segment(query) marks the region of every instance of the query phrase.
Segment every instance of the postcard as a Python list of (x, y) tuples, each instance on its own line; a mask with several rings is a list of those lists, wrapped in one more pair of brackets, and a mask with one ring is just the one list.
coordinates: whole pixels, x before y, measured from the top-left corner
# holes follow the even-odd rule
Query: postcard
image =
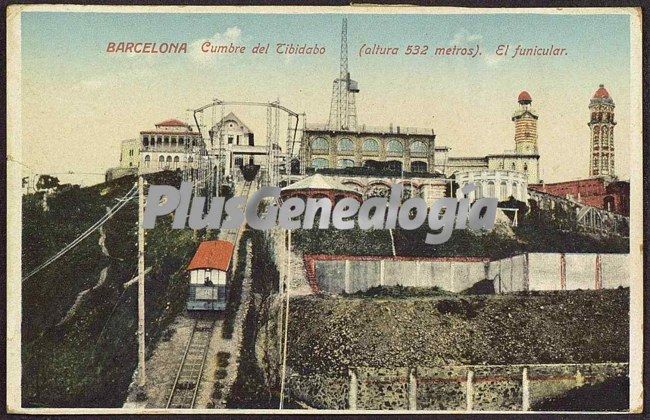
[(26, 414), (449, 413), (638, 413), (642, 411), (643, 302), (641, 13), (634, 8), (497, 9), (356, 6), (344, 7), (254, 7), (14, 5), (7, 8), (7, 139), (8, 246), (7, 405), (9, 412)]

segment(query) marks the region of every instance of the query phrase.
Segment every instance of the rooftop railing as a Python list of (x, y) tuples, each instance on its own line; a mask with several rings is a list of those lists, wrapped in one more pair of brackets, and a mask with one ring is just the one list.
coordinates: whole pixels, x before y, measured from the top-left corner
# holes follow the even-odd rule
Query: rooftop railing
[(363, 125), (358, 125), (356, 129), (341, 130), (332, 128), (327, 124), (306, 124), (306, 131), (341, 131), (355, 133), (384, 134), (424, 135), (435, 135), (433, 128), (410, 127), (398, 126), (373, 126), (362, 124)]

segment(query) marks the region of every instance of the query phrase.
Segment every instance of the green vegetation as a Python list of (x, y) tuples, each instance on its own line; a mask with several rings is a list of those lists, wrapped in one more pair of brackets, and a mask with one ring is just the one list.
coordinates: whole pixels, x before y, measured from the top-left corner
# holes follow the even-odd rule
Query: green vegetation
[(271, 257), (271, 252), (265, 239), (264, 233), (260, 231), (251, 231), (252, 249), (252, 271), (257, 274), (253, 277), (251, 305), (244, 321), (243, 330), (244, 334), (241, 351), (239, 357), (239, 366), (235, 382), (232, 387), (227, 405), (228, 408), (277, 408), (278, 404), (277, 397), (272, 396), (264, 379), (264, 373), (257, 359), (255, 348), (257, 338), (258, 326), (267, 320), (271, 297), (277, 292), (279, 285), (279, 273)]
[(495, 295), (468, 296), (464, 295), (410, 299), (385, 298), (380, 300), (317, 296), (294, 297), (291, 301), (288, 365), (298, 373), (321, 372), (346, 372), (347, 366), (398, 367), (479, 364), (569, 363), (628, 362), (629, 308), (629, 289), (614, 290), (547, 292)]
[[(137, 274), (137, 200), (133, 199), (103, 226), (107, 256), (102, 251), (99, 232), (94, 233), (56, 262), (23, 283), (22, 357), (23, 363), (23, 406), (60, 406), (117, 407), (122, 406), (137, 360), (137, 285), (123, 286)], [(47, 211), (43, 206), (43, 193), (28, 195), (23, 198), (23, 273), (28, 272), (69, 243), (104, 215), (134, 184), (135, 178), (131, 176), (86, 188), (69, 188), (47, 197)], [(173, 318), (183, 310), (187, 293), (187, 278), (185, 267), (196, 248), (198, 241), (216, 236), (216, 230), (195, 236), (191, 230), (171, 230), (171, 216), (158, 219), (155, 229), (147, 231), (146, 266), (152, 268), (146, 279), (146, 338), (149, 349), (159, 339)], [(178, 185), (181, 181), (175, 173), (164, 172), (148, 176), (149, 183)], [(69, 311), (78, 299), (76, 310)], [(100, 283), (102, 271), (106, 277)]]
[(428, 256), (432, 257), (465, 256), (485, 257), (493, 259), (504, 258), (524, 252), (606, 253), (629, 253), (629, 241), (623, 237), (615, 236), (600, 238), (580, 232), (568, 217), (535, 209), (519, 219), (518, 227), (513, 227), (514, 237), (495, 231), (477, 233), (467, 230), (454, 230), (450, 239), (443, 244), (431, 245), (425, 243), (426, 234), (430, 232), (426, 223), (418, 229), (409, 231), (400, 228), (392, 230), (393, 240), (389, 230), (362, 230), (358, 228), (347, 230), (323, 230), (315, 229), (294, 231), (294, 248), (306, 254), (358, 255), (393, 256), (392, 240), (394, 242), (395, 254), (401, 256)]

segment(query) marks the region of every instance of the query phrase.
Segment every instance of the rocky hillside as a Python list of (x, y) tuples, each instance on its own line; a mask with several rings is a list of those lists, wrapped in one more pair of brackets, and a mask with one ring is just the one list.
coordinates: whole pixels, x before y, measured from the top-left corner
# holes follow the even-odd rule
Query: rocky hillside
[[(110, 407), (121, 406), (137, 361), (137, 284), (128, 282), (137, 275), (137, 199), (133, 199), (102, 227), (57, 261), (23, 283), (22, 321), (23, 405), (55, 407), (73, 406)], [(23, 198), (23, 273), (27, 273), (73, 240), (104, 215), (135, 183), (135, 177), (127, 177), (86, 188), (72, 187), (44, 198), (42, 193), (28, 195)], [(183, 309), (187, 290), (187, 279), (184, 268), (201, 238), (193, 236), (192, 230), (172, 230), (170, 217), (158, 222), (156, 228), (147, 232), (146, 267), (152, 267), (146, 282), (147, 342), (151, 347), (171, 320)], [(175, 173), (166, 172), (149, 176), (149, 183), (178, 185), (180, 181)]]
[[(290, 313), (288, 367), (299, 373), (344, 372), (348, 366), (395, 367), (477, 364), (626, 362), (628, 358), (629, 289), (557, 292), (503, 295), (423, 297), (410, 299), (306, 296), (291, 298)], [(263, 345), (262, 339), (274, 338), (263, 334), (267, 328), (265, 324), (260, 326), (258, 344)], [(278, 320), (269, 319), (269, 325), (274, 326)]]

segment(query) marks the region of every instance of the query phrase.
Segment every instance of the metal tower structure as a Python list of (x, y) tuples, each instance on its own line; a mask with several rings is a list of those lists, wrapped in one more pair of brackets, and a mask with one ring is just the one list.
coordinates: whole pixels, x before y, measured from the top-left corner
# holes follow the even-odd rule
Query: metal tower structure
[(355, 130), (357, 126), (356, 101), (355, 95), (359, 92), (358, 83), (350, 78), (348, 66), (347, 24), (347, 18), (343, 18), (341, 40), (340, 63), (340, 68), (339, 77), (333, 81), (332, 98), (328, 125), (331, 130)]
[(225, 106), (246, 106), (263, 107), (267, 109), (266, 115), (267, 131), (267, 167), (261, 181), (266, 185), (276, 186), (280, 181), (280, 173), (282, 157), (279, 143), (280, 131), (280, 112), (286, 113), (288, 121), (288, 129), (286, 146), (287, 150), (287, 162), (291, 161), (299, 127), (299, 120), (301, 115), (281, 105), (279, 100), (272, 102), (240, 101), (223, 101), (215, 98), (213, 101), (199, 108), (193, 110), (194, 119), (200, 134), (204, 139), (204, 132), (200, 129), (203, 125), (198, 121), (206, 109), (212, 108), (213, 112), (216, 107), (221, 107), (221, 118), (216, 131), (209, 131), (209, 144), (201, 149), (202, 156), (198, 156), (199, 167), (196, 171), (195, 184), (195, 194), (198, 186), (207, 190), (210, 196), (221, 191), (220, 187), (224, 182), (225, 149), (223, 124), (225, 111)]

